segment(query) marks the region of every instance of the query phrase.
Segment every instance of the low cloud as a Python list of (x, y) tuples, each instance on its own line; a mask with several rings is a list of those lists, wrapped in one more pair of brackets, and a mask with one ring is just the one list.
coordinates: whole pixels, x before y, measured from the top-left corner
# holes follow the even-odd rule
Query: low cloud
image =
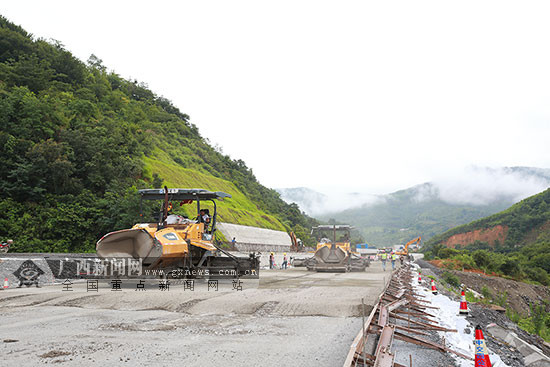
[(329, 213), (336, 212), (371, 204), (382, 202), (384, 198), (380, 196), (361, 193), (322, 193), (306, 188), (291, 188), (289, 189), (278, 189), (277, 191), (281, 194), (281, 198), (285, 201), (290, 203), (293, 202), (299, 205), (301, 209), (311, 216), (317, 216)]
[(326, 195), (326, 200), (315, 208), (316, 213), (312, 213), (312, 215), (319, 215), (343, 211), (343, 210), (361, 207), (367, 205), (371, 205), (378, 204), (385, 201), (384, 197), (375, 195), (360, 193), (345, 193), (343, 194), (332, 194)]
[(445, 202), (456, 204), (486, 205), (501, 200), (518, 201), (547, 189), (550, 185), (550, 170), (524, 167), (500, 168), (491, 168), (471, 166), (444, 176), (435, 178), (430, 185), (423, 185), (419, 188), (416, 200), (423, 201), (434, 197), (438, 197)]
[[(492, 168), (471, 166), (462, 169), (456, 170), (439, 175), (429, 182), (412, 187), (414, 201), (421, 202), (439, 199), (451, 204), (479, 205), (479, 206), (491, 204), (499, 201), (516, 202), (547, 189), (550, 185), (550, 169), (546, 169), (523, 167), (516, 167)], [(345, 210), (384, 203), (388, 196), (362, 193), (322, 193), (306, 188), (278, 189), (283, 201), (297, 203), (303, 211), (312, 216), (320, 216)]]

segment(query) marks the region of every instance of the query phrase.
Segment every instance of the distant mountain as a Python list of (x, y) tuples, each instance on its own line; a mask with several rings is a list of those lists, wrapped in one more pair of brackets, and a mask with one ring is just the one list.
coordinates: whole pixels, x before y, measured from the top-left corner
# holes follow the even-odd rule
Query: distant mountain
[(515, 167), (505, 167), (501, 169), (507, 173), (518, 173), (527, 176), (531, 176), (541, 178), (550, 181), (550, 168), (525, 167), (521, 166)]
[(499, 200), (491, 204), (477, 206), (470, 204), (455, 204), (444, 201), (438, 197), (438, 189), (433, 183), (425, 183), (408, 189), (395, 192), (384, 196), (382, 201), (373, 205), (366, 205), (359, 208), (350, 209), (337, 213), (326, 214), (320, 217), (321, 220), (327, 220), (331, 218), (342, 220), (353, 225), (360, 230), (368, 243), (375, 246), (392, 246), (398, 244), (403, 244), (419, 235), (425, 240), (450, 228), (500, 211), (513, 204), (512, 200)]
[(357, 195), (351, 203), (356, 206), (347, 205), (347, 200), (340, 201), (340, 208), (348, 208), (344, 210), (336, 210), (335, 199), (306, 188), (277, 190), (284, 201), (297, 203), (305, 212), (324, 220), (334, 219), (340, 222), (350, 223), (360, 230), (366, 241), (375, 246), (388, 246), (405, 243), (418, 236), (426, 240), (449, 229), (498, 212), (507, 208), (522, 199), (541, 191), (550, 186), (550, 169), (527, 167), (508, 167), (498, 168), (472, 167), (463, 172), (457, 173), (455, 177), (435, 180), (382, 196)]

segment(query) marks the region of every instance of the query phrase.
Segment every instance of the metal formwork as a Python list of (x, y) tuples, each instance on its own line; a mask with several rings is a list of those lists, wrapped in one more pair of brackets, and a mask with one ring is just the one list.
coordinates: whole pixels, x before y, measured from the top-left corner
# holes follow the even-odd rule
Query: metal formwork
[[(474, 360), (471, 356), (464, 355), (445, 346), (421, 337), (428, 336), (427, 331), (457, 332), (457, 330), (445, 328), (438, 325), (434, 316), (427, 311), (438, 308), (432, 306), (418, 294), (413, 289), (414, 278), (410, 263), (393, 272), (390, 281), (382, 292), (359, 333), (354, 340), (343, 367), (362, 366), (389, 367), (406, 367), (395, 362), (395, 355), (396, 351), (392, 351), (392, 342), (396, 339), (433, 349), (452, 353), (464, 358)], [(366, 351), (367, 341), (374, 340), (368, 338), (376, 338), (374, 350)], [(396, 320), (407, 321), (407, 326), (396, 325)]]

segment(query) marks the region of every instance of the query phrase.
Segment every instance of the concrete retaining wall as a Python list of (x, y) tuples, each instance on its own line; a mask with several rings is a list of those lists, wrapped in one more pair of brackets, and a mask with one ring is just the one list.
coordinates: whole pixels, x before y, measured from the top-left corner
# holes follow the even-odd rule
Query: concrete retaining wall
[(524, 362), (526, 366), (533, 367), (546, 367), (550, 366), (550, 358), (544, 355), (540, 349), (519, 338), (517, 334), (495, 324), (491, 324), (487, 326), (488, 332), (494, 337), (498, 338), (511, 346), (516, 348), (524, 357)]
[(270, 251), (279, 252), (290, 251), (291, 241), (289, 235), (285, 232), (247, 226), (225, 223), (217, 223), (217, 229), (221, 231), (227, 240), (230, 241), (234, 238), (236, 239), (236, 249), (243, 252), (258, 251), (263, 252)]

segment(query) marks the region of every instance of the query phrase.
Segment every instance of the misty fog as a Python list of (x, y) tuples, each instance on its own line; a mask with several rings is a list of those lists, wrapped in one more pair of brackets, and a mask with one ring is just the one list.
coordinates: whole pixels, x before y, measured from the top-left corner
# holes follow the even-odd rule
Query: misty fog
[[(436, 175), (427, 183), (403, 189), (411, 191), (412, 200), (419, 202), (430, 200), (441, 200), (450, 204), (487, 205), (500, 200), (516, 202), (542, 191), (550, 186), (550, 169), (523, 167), (512, 167), (494, 168), (470, 166), (462, 169)], [(284, 201), (297, 203), (303, 211), (312, 216), (316, 216), (364, 206), (370, 206), (384, 203), (390, 193), (386, 195), (373, 195), (365, 192), (345, 193), (335, 191), (319, 192), (306, 188), (278, 189)]]

